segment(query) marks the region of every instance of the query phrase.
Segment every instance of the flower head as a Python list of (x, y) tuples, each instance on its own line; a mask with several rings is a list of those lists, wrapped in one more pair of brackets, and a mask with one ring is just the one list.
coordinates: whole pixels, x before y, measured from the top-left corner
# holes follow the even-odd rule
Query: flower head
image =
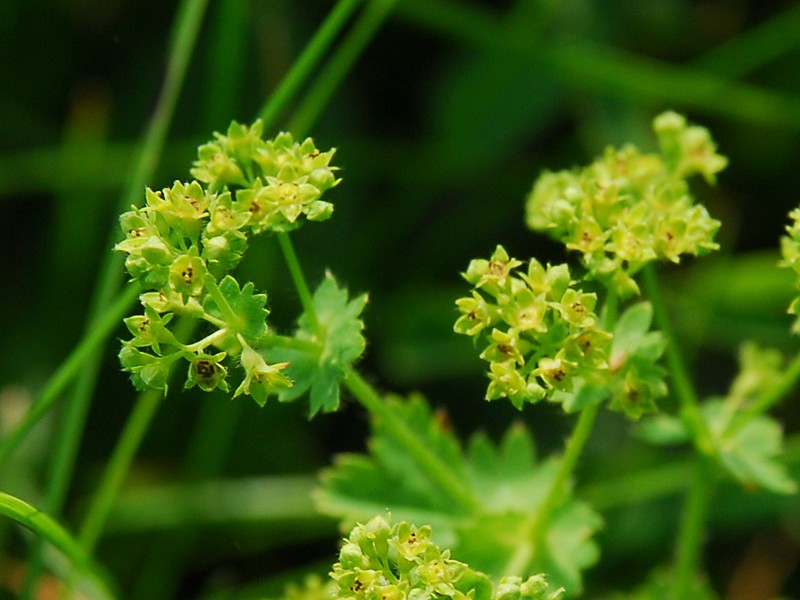
[(269, 395), (274, 394), (281, 390), (292, 386), (292, 382), (282, 372), (288, 365), (288, 363), (267, 364), (262, 355), (245, 343), (240, 358), (245, 374), (245, 378), (234, 393), (234, 398), (242, 394), (250, 395), (259, 405), (264, 406)]
[(683, 255), (697, 255), (719, 248), (713, 239), (720, 224), (700, 205), (694, 205), (686, 179), (698, 173), (713, 183), (716, 174), (726, 166), (727, 160), (718, 154), (707, 129), (687, 125), (686, 120), (675, 113), (664, 113), (655, 119), (654, 126), (662, 151), (660, 155), (642, 153), (630, 145), (620, 149), (608, 148), (602, 156), (584, 168), (558, 173), (544, 173), (537, 180), (528, 196), (526, 206), (526, 223), (532, 229), (541, 231), (562, 242), (568, 249), (580, 253), (582, 262), (592, 277), (601, 281), (623, 297), (640, 291), (632, 278), (644, 265), (657, 260), (678, 262)]

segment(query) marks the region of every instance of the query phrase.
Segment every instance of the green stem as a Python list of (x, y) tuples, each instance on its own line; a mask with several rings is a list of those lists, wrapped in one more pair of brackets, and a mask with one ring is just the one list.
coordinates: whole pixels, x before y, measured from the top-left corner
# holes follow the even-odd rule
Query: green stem
[(325, 331), (317, 317), (312, 295), (308, 286), (298, 259), (288, 233), (280, 232), (277, 237), (287, 265), (305, 313), (317, 338), (321, 341), (325, 339)]
[(393, 412), (369, 384), (349, 365), (345, 370), (344, 384), (353, 395), (375, 419), (380, 421), (394, 440), (403, 446), (419, 465), (425, 470), (432, 482), (452, 498), (454, 502), (473, 512), (480, 508), (480, 503), (471, 490), (464, 482), (454, 475), (452, 470), (431, 451), (430, 447)]
[(204, 281), (204, 286), (216, 304), (222, 315), (223, 319), (226, 323), (229, 329), (237, 332), (241, 319), (237, 313), (232, 308), (225, 298), (214, 277), (209, 275)]
[(138, 290), (133, 286), (129, 286), (99, 317), (87, 331), (84, 337), (46, 383), (35, 400), (32, 407), (16, 428), (7, 435), (0, 444), (0, 466), (9, 456), (30, 431), (58, 400), (65, 387), (82, 371), (87, 360), (106, 340), (109, 335), (117, 328), (138, 294)]
[(180, 350), (187, 352), (202, 352), (209, 346), (223, 340), (232, 333), (226, 327), (218, 330), (198, 341), (188, 345), (181, 345)]
[(605, 331), (611, 332), (616, 324), (618, 316), (619, 300), (619, 296), (609, 288), (607, 291), (608, 295), (604, 304), (603, 311), (602, 324)]
[(301, 339), (294, 337), (285, 336), (274, 334), (269, 334), (259, 340), (259, 345), (284, 348), (296, 350), (303, 352), (313, 357), (318, 358), (324, 348), (318, 343), (313, 341)]
[(125, 427), (106, 468), (102, 481), (92, 497), (90, 505), (80, 529), (79, 540), (85, 552), (91, 553), (97, 542), (111, 507), (120, 489), (129, 467), (135, 455), (164, 394), (162, 390), (147, 390), (139, 394), (133, 410), (126, 422)]
[(296, 95), (303, 84), (311, 75), (347, 22), (353, 12), (363, 0), (339, 0), (291, 68), (278, 87), (265, 104), (259, 113), (259, 117), (264, 121), (264, 129), (269, 130), (280, 114)]
[(324, 69), (315, 79), (313, 87), (305, 96), (305, 100), (296, 110), (290, 124), (290, 129), (299, 135), (308, 130), (327, 104), (342, 81), (350, 71), (353, 65), (385, 20), (397, 0), (371, 0), (362, 13), (346, 39), (341, 44)]
[(713, 443), (707, 423), (701, 413), (699, 399), (689, 376), (688, 371), (664, 304), (656, 274), (652, 265), (647, 265), (642, 270), (642, 281), (645, 292), (653, 307), (655, 321), (657, 326), (667, 340), (666, 357), (672, 388), (680, 404), (682, 416), (687, 425), (694, 434), (693, 438), (696, 446), (702, 453), (708, 454), (713, 452)]
[(100, 569), (93, 563), (89, 553), (85, 551), (69, 533), (51, 517), (18, 498), (0, 491), (0, 514), (9, 517), (24, 527), (30, 530), (57, 548), (72, 562), (76, 569), (84, 574), (92, 588), (92, 593), (86, 597), (115, 598), (100, 574)]
[(687, 496), (676, 547), (676, 558), (675, 577), (672, 590), (672, 600), (683, 600), (687, 598), (698, 569), (709, 502), (713, 485), (713, 464), (709, 456), (714, 450), (712, 438), (707, 424), (701, 412), (699, 400), (688, 375), (688, 371), (675, 338), (664, 305), (653, 266), (649, 265), (642, 271), (644, 287), (653, 306), (656, 323), (667, 339), (667, 361), (674, 389), (681, 405), (682, 417), (694, 435), (694, 442), (700, 453), (693, 482)]
[[(119, 206), (119, 212), (126, 210), (132, 205), (139, 203), (142, 189), (153, 173), (162, 149), (197, 37), (208, 0), (186, 0), (181, 4), (175, 23), (167, 68), (162, 89), (128, 186)], [(82, 369), (73, 396), (67, 407), (57, 448), (58, 474), (47, 484), (47, 504), (55, 511), (59, 510), (61, 501), (69, 485), (80, 439), (100, 368), (101, 354), (95, 351), (86, 353), (81, 362)], [(117, 258), (109, 252), (100, 270), (90, 311), (88, 336), (91, 336), (96, 321), (103, 319), (113, 301), (114, 294), (119, 286), (122, 274)], [(28, 592), (33, 588), (33, 580), (37, 575), (35, 566), (39, 563), (38, 552), (34, 551), (33, 568), (28, 577), (29, 582), (25, 587)], [(108, 245), (112, 246), (118, 235), (115, 226)]]
[[(569, 492), (569, 481), (589, 438), (601, 406), (599, 402), (584, 407), (572, 433), (566, 443), (565, 450), (552, 483), (540, 506), (536, 510), (532, 520), (528, 523), (528, 534), (516, 547), (515, 551), (504, 566), (504, 575), (517, 575), (526, 571), (543, 541), (554, 512)], [(609, 289), (603, 312), (603, 326), (606, 331), (612, 331), (617, 319), (619, 300), (618, 295)]]
[(564, 454), (558, 465), (558, 469), (545, 497), (538, 509), (530, 526), (530, 535), (526, 537), (531, 542), (519, 544), (515, 552), (506, 564), (504, 571), (507, 575), (524, 573), (544, 539), (553, 515), (558, 506), (569, 493), (569, 482), (572, 475), (589, 438), (601, 406), (598, 402), (587, 406), (582, 410), (572, 433), (567, 441)]
[(709, 458), (700, 455), (697, 460), (693, 482), (685, 502), (676, 549), (676, 561), (671, 600), (688, 600), (691, 587), (700, 567), (701, 553), (713, 482), (713, 464)]
[[(148, 389), (140, 393), (108, 462), (97, 490), (94, 494), (80, 529), (79, 538), (87, 552), (91, 553), (99, 537), (111, 507), (118, 494), (128, 470), (144, 437), (161, 400), (165, 395), (165, 391)], [(176, 332), (176, 337), (181, 338), (188, 337), (196, 326), (196, 320), (188, 319), (181, 322)], [(171, 368), (170, 377), (174, 376), (175, 369)]]

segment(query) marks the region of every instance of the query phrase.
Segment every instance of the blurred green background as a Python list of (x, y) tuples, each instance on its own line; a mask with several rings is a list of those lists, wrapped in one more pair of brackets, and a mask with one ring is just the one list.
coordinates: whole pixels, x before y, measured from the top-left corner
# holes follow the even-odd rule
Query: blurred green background
[[(791, 275), (775, 268), (777, 240), (797, 199), (797, 175), (800, 158), (800, 7), (794, 2), (647, 0), (632, 2), (577, 0), (398, 0), (310, 130), (320, 148), (336, 147), (343, 183), (332, 193), (337, 213), (326, 225), (310, 224), (293, 236), (308, 278), (316, 283), (328, 268), (354, 292), (368, 291), (366, 374), (381, 390), (405, 393), (420, 389), (465, 437), (480, 426), (496, 435), (517, 418), (533, 427), (542, 453), (558, 449), (570, 423), (549, 405), (519, 413), (502, 403), (485, 404), (483, 366), (466, 340), (453, 335), (454, 299), (466, 292), (458, 276), (472, 258), (488, 256), (500, 242), (516, 257), (563, 260), (558, 248), (523, 227), (523, 200), (538, 172), (586, 164), (607, 145), (629, 142), (654, 150), (649, 121), (665, 108), (677, 110), (710, 129), (730, 163), (714, 189), (698, 181), (697, 195), (722, 222), (720, 256), (665, 273), (676, 324), (686, 338), (702, 394), (724, 393), (733, 371), (736, 346), (747, 337), (794, 352), (784, 311), (793, 294)], [(8, 429), (83, 334), (100, 264), (113, 244), (120, 202), (163, 79), (177, 2), (146, 0), (4, 0), (0, 5), (0, 205), (3, 211), (0, 262), (0, 434)], [(329, 464), (333, 453), (364, 449), (368, 421), (357, 406), (307, 422), (302, 404), (258, 407), (220, 397), (170, 393), (146, 438), (127, 489), (215, 477), (303, 476), (285, 481), (303, 499), (314, 471)], [(245, 586), (336, 552), (335, 524), (298, 508), (286, 519), (233, 514), (192, 524), (157, 523), (152, 511), (116, 512), (97, 554), (131, 597), (147, 597), (154, 582), (163, 582), (169, 597), (199, 597), (219, 589)], [(198, 145), (233, 120), (252, 121), (334, 4), (321, 0), (220, 0), (210, 3), (151, 188), (186, 179)], [(726, 598), (759, 598), (736, 582), (778, 548), (787, 565), (770, 580), (800, 598), (798, 501), (743, 495), (730, 488), (714, 519), (706, 559), (715, 589)], [(677, 496), (630, 507), (623, 498), (607, 510), (603, 560), (588, 576), (598, 587), (635, 584), (650, 566), (669, 559)], [(116, 364), (117, 343), (108, 342), (62, 521), (75, 524), (133, 403), (134, 391)], [(657, 464), (656, 454), (630, 439), (628, 423), (608, 414), (599, 425), (580, 476), (591, 485), (607, 474)], [(241, 275), (268, 291), (274, 327), (289, 330), (299, 306), (273, 240), (264, 239), (251, 250)], [(0, 474), (0, 487), (35, 504), (42, 494), (57, 409)], [(180, 527), (193, 528), (203, 543), (154, 560), (154, 549)], [(795, 395), (779, 411), (790, 439), (797, 474), (800, 416)], [(8, 579), (24, 558), (25, 543), (17, 531), (6, 531), (5, 574)], [(231, 437), (191, 442), (204, 420), (229, 428)], [(303, 106), (302, 96), (281, 115), (276, 132)]]

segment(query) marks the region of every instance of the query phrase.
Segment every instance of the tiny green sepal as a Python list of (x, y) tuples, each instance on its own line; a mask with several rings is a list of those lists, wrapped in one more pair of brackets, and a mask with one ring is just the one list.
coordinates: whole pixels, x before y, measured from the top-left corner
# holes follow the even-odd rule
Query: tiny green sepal
[(161, 344), (179, 346), (174, 334), (167, 327), (173, 317), (172, 313), (159, 314), (149, 306), (145, 306), (145, 314), (132, 316), (122, 320), (134, 338), (128, 342), (135, 347), (151, 347), (157, 355), (161, 355)]
[(119, 355), (120, 362), (124, 370), (130, 373), (131, 381), (136, 389), (142, 391), (148, 389), (164, 390), (165, 396), (167, 392), (167, 384), (171, 365), (183, 355), (180, 351), (163, 356), (157, 356), (141, 351), (129, 342), (124, 342)]

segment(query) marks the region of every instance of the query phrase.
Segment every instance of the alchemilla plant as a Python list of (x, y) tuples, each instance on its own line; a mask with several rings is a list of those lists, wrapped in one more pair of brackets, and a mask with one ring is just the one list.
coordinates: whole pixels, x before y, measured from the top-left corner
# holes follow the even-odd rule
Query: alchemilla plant
[[(681, 444), (691, 449), (693, 476), (676, 539), (675, 561), (640, 579), (641, 588), (606, 597), (691, 599), (714, 598), (700, 559), (712, 490), (724, 481), (777, 494), (796, 494), (797, 486), (782, 463), (782, 427), (768, 414), (800, 377), (798, 358), (787, 365), (779, 351), (743, 343), (739, 370), (724, 397), (699, 398), (691, 381), (660, 294), (654, 267), (659, 263), (679, 264), (719, 249), (715, 236), (721, 224), (693, 197), (692, 186), (701, 178), (710, 185), (727, 164), (708, 131), (669, 111), (654, 118), (653, 127), (660, 151), (648, 154), (630, 145), (609, 149), (587, 166), (539, 175), (526, 199), (525, 220), (530, 229), (562, 243), (566, 262), (555, 264), (511, 256), (500, 241), (482, 257), (465, 262), (463, 296), (455, 300), (454, 332), (470, 338), (487, 369), (486, 400), (509, 403), (519, 411), (536, 411), (541, 403), (555, 404), (574, 425), (562, 452), (540, 457), (530, 430), (513, 422), (498, 442), (479, 432), (463, 443), (424, 397), (382, 395), (360, 374), (356, 366), (366, 347), (363, 318), (367, 295), (351, 296), (330, 273), (311, 291), (289, 236), (298, 227), (318, 225), (335, 214), (331, 191), (341, 183), (332, 150), (320, 151), (310, 138), (301, 141), (284, 132), (267, 139), (261, 120), (249, 125), (235, 123), (201, 147), (188, 179), (161, 190), (147, 189), (142, 206), (134, 206), (119, 218), (124, 237), (114, 249), (124, 255), (131, 286), (137, 286), (141, 310), (124, 320), (131, 337), (122, 342), (119, 359), (136, 389), (162, 397), (176, 377), (183, 387), (254, 400), (268, 412), (270, 397), (286, 403), (307, 396), (310, 416), (340, 408), (344, 390), (370, 413), (372, 430), (366, 454), (343, 454), (321, 476), (315, 498), (320, 512), (338, 519), (346, 536), (326, 578), (311, 577), (286, 589), (285, 598), (367, 600), (550, 600), (599, 596), (586, 587), (585, 574), (603, 554), (596, 537), (604, 522), (599, 510), (580, 494), (578, 465), (601, 409), (622, 413), (640, 437), (657, 447)], [(296, 289), (300, 309), (293, 332), (279, 332), (270, 324), (269, 295), (235, 273), (255, 235), (276, 236)], [(800, 213), (795, 209), (781, 245), (783, 265), (800, 274)], [(89, 522), (102, 521), (102, 509), (91, 510)], [(798, 315), (799, 299), (788, 310)]]
[[(507, 400), (521, 411), (543, 401), (560, 404), (564, 412), (580, 414), (564, 454), (538, 458), (531, 434), (519, 424), (511, 427), (498, 446), (479, 433), (465, 446), (437, 420), (425, 398), (381, 397), (352, 366), (365, 349), (361, 316), (367, 296), (351, 299), (330, 274), (310, 293), (287, 234), (308, 221), (323, 221), (334, 213), (327, 193), (339, 183), (332, 150), (321, 152), (310, 138), (298, 143), (288, 132), (265, 141), (260, 122), (233, 125), (200, 148), (191, 181), (146, 194), (146, 204), (120, 217), (126, 239), (118, 244), (133, 284), (141, 285), (143, 314), (125, 319), (133, 338), (124, 342), (119, 359), (136, 387), (165, 390), (174, 366), (184, 364), (185, 386), (250, 396), (262, 407), (271, 395), (285, 402), (309, 394), (311, 413), (337, 409), (342, 385), (374, 416), (369, 455), (346, 455), (323, 474), (317, 498), (322, 511), (353, 527), (325, 584), (311, 579), (302, 593), (311, 597), (379, 600), (440, 598), (503, 599), (579, 597), (584, 591), (583, 572), (596, 562), (601, 551), (593, 537), (603, 524), (600, 514), (574, 494), (574, 471), (599, 410), (605, 407), (642, 421), (641, 434), (656, 444), (694, 443), (701, 468), (778, 493), (794, 493), (796, 487), (780, 462), (781, 430), (764, 412), (774, 401), (764, 395), (782, 384), (782, 360), (775, 352), (747, 344), (742, 351), (741, 369), (727, 397), (699, 401), (686, 385), (676, 341), (671, 339), (652, 270), (655, 262), (675, 263), (716, 250), (715, 235), (721, 224), (693, 197), (689, 182), (698, 175), (710, 184), (726, 165), (707, 130), (670, 111), (653, 120), (660, 153), (644, 153), (632, 146), (609, 148), (589, 166), (540, 175), (526, 201), (526, 224), (564, 244), (569, 263), (553, 264), (512, 257), (500, 243), (488, 257), (471, 260), (462, 275), (471, 288), (456, 303), (455, 332), (471, 337), (488, 368), (487, 400)], [(232, 275), (253, 235), (278, 235), (303, 308), (292, 336), (275, 332), (268, 324), (267, 294)], [(698, 565), (677, 558), (671, 597), (711, 597)], [(796, 220), (782, 244), (786, 265), (797, 268)], [(194, 339), (183, 339), (171, 325), (179, 315), (202, 325)], [(671, 386), (681, 406), (677, 413), (660, 410)], [(686, 529), (679, 543), (701, 545), (701, 530)], [(644, 585), (656, 589), (664, 583), (656, 578)]]

